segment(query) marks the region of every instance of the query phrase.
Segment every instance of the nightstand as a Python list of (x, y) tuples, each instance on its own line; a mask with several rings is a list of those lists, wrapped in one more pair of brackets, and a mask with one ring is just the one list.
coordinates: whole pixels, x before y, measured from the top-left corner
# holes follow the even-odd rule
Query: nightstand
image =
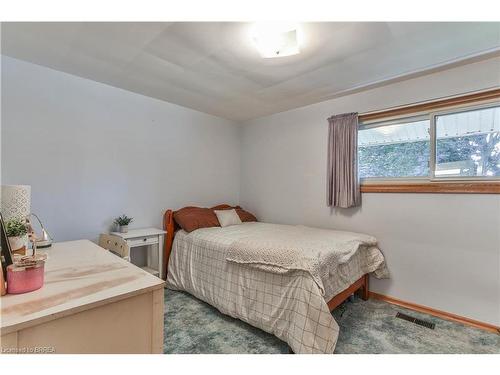
[(123, 238), (131, 249), (135, 247), (143, 246), (147, 247), (147, 266), (141, 268), (154, 275), (163, 279), (162, 265), (163, 259), (163, 247), (164, 235), (168, 232), (155, 228), (145, 228), (141, 229), (134, 229), (130, 230), (126, 233), (114, 232), (110, 234)]

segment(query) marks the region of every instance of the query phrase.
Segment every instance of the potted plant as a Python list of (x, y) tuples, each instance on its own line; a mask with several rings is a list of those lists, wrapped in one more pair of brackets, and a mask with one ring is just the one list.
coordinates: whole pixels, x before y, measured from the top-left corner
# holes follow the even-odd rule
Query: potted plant
[(6, 234), (8, 238), (11, 249), (13, 253), (17, 253), (25, 255), (26, 251), (26, 242), (27, 228), (25, 223), (23, 220), (15, 218), (16, 219), (12, 219), (6, 223)]
[(122, 233), (127, 233), (128, 231), (128, 226), (133, 220), (134, 219), (126, 216), (127, 215), (123, 215), (118, 217), (114, 220), (114, 222), (117, 226), (118, 224), (119, 230)]

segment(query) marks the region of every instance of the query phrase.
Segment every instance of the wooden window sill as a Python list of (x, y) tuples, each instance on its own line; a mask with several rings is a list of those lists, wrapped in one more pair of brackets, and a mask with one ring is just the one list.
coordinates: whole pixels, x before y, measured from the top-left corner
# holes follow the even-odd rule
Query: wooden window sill
[(361, 193), (434, 193), (467, 194), (500, 194), (500, 181), (498, 182), (434, 182), (404, 183), (367, 183), (361, 184)]

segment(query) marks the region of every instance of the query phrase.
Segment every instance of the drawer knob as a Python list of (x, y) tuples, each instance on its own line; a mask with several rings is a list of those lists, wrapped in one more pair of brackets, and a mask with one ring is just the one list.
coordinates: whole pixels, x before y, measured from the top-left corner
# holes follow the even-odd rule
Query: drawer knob
[(147, 241), (147, 238), (144, 238), (143, 241)]

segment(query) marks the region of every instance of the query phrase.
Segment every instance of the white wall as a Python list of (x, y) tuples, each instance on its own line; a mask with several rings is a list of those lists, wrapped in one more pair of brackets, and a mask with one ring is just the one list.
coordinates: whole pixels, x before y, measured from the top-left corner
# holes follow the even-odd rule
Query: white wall
[(32, 211), (39, 214), (47, 228), (57, 241), (86, 238), (95, 240), (99, 233), (109, 229), (113, 218), (123, 213), (135, 218), (133, 225), (137, 227), (160, 226), (163, 212), (167, 208), (176, 208), (190, 204), (209, 205), (225, 202), (237, 204), (239, 188), (239, 127), (229, 121), (137, 94), (7, 57), (2, 57), (2, 184), (27, 184), (32, 186)]
[(363, 194), (362, 208), (330, 211), (326, 204), (326, 174), (327, 118), (334, 114), (354, 111), (363, 112), (482, 89), (500, 85), (500, 59), (497, 58), (406, 81), (247, 122), (242, 128), (242, 171), (240, 203), (264, 221), (293, 224), (298, 223), (315, 226), (365, 232), (376, 236), (385, 255), (392, 275), (391, 280), (372, 280), (371, 290), (405, 300), (494, 324), (500, 325), (500, 195), (416, 194)]

